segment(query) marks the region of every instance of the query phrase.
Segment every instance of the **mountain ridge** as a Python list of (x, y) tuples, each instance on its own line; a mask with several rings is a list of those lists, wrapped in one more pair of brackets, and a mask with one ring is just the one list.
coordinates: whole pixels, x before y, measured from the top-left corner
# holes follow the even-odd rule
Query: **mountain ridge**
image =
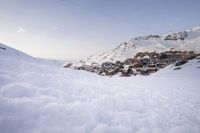
[[(141, 52), (154, 52), (154, 51), (158, 52), (162, 52), (167, 51), (171, 49), (180, 50), (184, 50), (193, 51), (199, 53), (200, 51), (200, 46), (196, 46), (196, 42), (195, 44), (191, 41), (193, 41), (197, 42), (198, 40), (200, 43), (200, 27), (196, 27), (191, 29), (180, 32), (168, 33), (161, 36), (159, 35), (150, 35), (142, 37), (136, 37), (132, 39), (129, 41), (122, 43), (118, 46), (117, 47), (106, 52), (94, 55), (82, 59), (79, 61), (86, 63), (88, 66), (92, 62), (96, 63), (100, 65), (104, 62), (108, 61), (110, 62), (123, 61), (127, 59), (128, 58), (133, 57), (136, 53)], [(170, 35), (172, 36), (172, 40), (164, 40)], [(186, 34), (188, 35), (186, 37), (185, 33)], [(182, 36), (183, 37), (185, 38), (183, 40)], [(192, 44), (192, 46), (188, 45)], [(176, 45), (180, 45), (179, 47)]]
[[(94, 55), (81, 59), (79, 63), (71, 64), (68, 63), (64, 66), (74, 68), (80, 70), (84, 70), (98, 73), (102, 74), (102, 70), (105, 75), (113, 75), (119, 72), (123, 72), (126, 65), (133, 68), (139, 70), (135, 66), (140, 66), (139, 71), (140, 73), (145, 70), (145, 75), (150, 73), (146, 71), (146, 66), (144, 63), (144, 59), (137, 59), (137, 54), (143, 54), (139, 56), (140, 58), (151, 57), (148, 61), (148, 66), (156, 66), (159, 62), (159, 68), (155, 67), (149, 71), (155, 72), (159, 69), (164, 67), (172, 63), (179, 61), (184, 60), (183, 62), (186, 62), (194, 57), (199, 55), (200, 51), (200, 27), (190, 29), (179, 32), (169, 33), (162, 35), (149, 35), (141, 37), (136, 37), (126, 42), (122, 43), (118, 46), (106, 52)], [(168, 62), (164, 61), (166, 59), (162, 58), (162, 54), (165, 54)], [(128, 59), (130, 64), (127, 64)], [(143, 70), (141, 72), (141, 65)], [(155, 64), (149, 64), (153, 62)], [(108, 70), (104, 71), (104, 68)], [(111, 67), (112, 68), (108, 68), (108, 66)], [(130, 71), (135, 71), (134, 69)], [(152, 56), (156, 56), (155, 58)]]

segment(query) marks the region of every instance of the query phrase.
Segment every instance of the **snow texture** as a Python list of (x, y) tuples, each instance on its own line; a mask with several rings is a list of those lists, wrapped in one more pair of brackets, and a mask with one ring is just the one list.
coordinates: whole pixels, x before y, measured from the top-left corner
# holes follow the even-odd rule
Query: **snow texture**
[(60, 67), (58, 62), (34, 58), (15, 50), (0, 44), (0, 77), (0, 132), (3, 133), (134, 133), (147, 133), (151, 132), (156, 133), (200, 133), (200, 77), (199, 79), (200, 71), (200, 59), (195, 59), (186, 64), (179, 70), (172, 70), (176, 67), (173, 65), (169, 66), (160, 71), (149, 76), (135, 76), (127, 78), (119, 77), (103, 77), (89, 72), (73, 70)]

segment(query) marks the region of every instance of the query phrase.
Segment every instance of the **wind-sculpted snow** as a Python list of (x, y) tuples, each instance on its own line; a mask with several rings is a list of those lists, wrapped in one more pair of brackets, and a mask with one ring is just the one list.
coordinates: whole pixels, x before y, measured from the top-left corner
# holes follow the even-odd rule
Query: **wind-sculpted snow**
[(141, 76), (136, 76), (127, 78), (119, 77), (103, 77), (89, 72), (72, 70), (63, 68), (50, 62), (43, 62), (36, 59), (16, 59), (15, 55), (9, 56), (4, 52), (4, 56), (0, 55), (0, 132), (3, 133), (88, 133), (130, 133), (137, 132), (141, 133), (152, 132), (186, 133), (190, 132), (195, 133), (200, 133), (200, 91), (199, 87), (200, 79), (199, 77), (200, 73), (200, 67), (199, 59), (195, 59), (186, 64), (179, 70), (175, 70), (173, 65), (169, 66), (158, 72), (147, 77)]

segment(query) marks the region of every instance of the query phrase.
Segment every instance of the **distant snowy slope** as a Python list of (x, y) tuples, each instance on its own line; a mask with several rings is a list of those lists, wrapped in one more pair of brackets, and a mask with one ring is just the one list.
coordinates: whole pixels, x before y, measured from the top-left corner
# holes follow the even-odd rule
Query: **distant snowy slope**
[(81, 62), (87, 65), (91, 65), (93, 63), (101, 64), (104, 62), (110, 62), (123, 61), (129, 58), (133, 58), (135, 54), (139, 52), (154, 52), (154, 51), (158, 52), (162, 52), (172, 50), (193, 51), (199, 53), (200, 53), (200, 27), (197, 27), (192, 29), (181, 32), (173, 33), (168, 33), (164, 35), (161, 36), (157, 35), (151, 35), (143, 37), (137, 37), (127, 42), (125, 42), (120, 45), (116, 48), (104, 53), (95, 55), (85, 58), (82, 59)]
[[(0, 50), (1, 62), (1, 66), (8, 65), (14, 65), (19, 63), (32, 62), (36, 62), (41, 63), (39, 62), (55, 65), (62, 66), (65, 61), (49, 59), (35, 58), (27, 54), (13, 48), (12, 48), (0, 43)], [(9, 61), (13, 63), (6, 63), (7, 62)], [(5, 61), (5, 64), (4, 62)]]
[(5, 58), (10, 58), (8, 57), (13, 58), (20, 58), (22, 60), (23, 59), (27, 60), (34, 59), (32, 57), (22, 52), (15, 49), (9, 47), (5, 45), (0, 43), (0, 56), (4, 57)]

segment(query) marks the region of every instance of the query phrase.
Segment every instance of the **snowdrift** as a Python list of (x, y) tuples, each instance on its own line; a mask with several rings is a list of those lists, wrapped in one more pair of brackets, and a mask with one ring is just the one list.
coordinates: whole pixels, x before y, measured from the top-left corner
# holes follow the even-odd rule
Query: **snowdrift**
[(171, 65), (149, 76), (138, 76), (126, 78), (120, 77), (102, 77), (92, 73), (63, 68), (55, 63), (31, 57), (18, 51), (0, 44), (0, 47), (7, 49), (0, 49), (0, 127), (1, 133), (73, 133), (112, 133), (155, 132), (186, 133), (190, 132), (195, 133), (200, 133), (200, 91), (199, 87), (200, 79), (200, 61), (199, 57), (192, 60), (188, 63), (181, 66), (182, 68), (178, 70), (174, 70), (175, 66)]

